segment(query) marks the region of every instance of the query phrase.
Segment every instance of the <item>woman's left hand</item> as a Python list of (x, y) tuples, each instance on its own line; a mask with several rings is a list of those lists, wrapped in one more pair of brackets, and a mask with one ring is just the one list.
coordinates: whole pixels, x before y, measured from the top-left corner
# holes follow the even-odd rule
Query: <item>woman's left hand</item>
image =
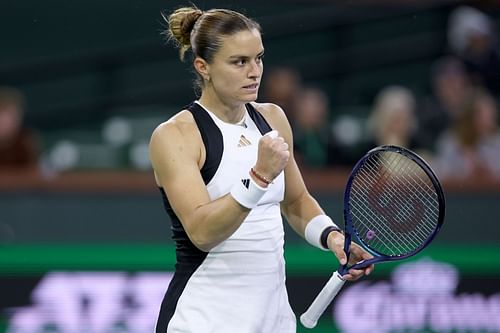
[[(335, 255), (339, 261), (341, 265), (345, 265), (347, 260), (346, 255), (344, 251), (344, 235), (340, 232), (333, 231), (329, 235), (327, 241), (328, 246)], [(351, 242), (350, 248), (350, 252), (349, 265), (354, 264), (362, 260), (373, 258), (373, 256), (358, 245), (357, 243)], [(361, 269), (351, 269), (343, 276), (343, 280), (354, 281), (360, 278), (365, 275), (369, 275), (374, 269), (374, 265), (373, 264)]]

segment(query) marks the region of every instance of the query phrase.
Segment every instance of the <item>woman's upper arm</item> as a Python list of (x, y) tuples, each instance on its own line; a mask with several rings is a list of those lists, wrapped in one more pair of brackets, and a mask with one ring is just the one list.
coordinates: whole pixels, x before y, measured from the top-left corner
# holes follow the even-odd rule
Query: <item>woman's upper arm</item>
[(188, 232), (190, 227), (191, 215), (198, 206), (208, 203), (210, 200), (199, 169), (200, 152), (199, 135), (193, 124), (175, 119), (162, 124), (156, 128), (152, 135), (150, 143), (150, 158), (158, 185), (163, 187), (167, 195), (170, 204), (176, 214), (183, 223), (184, 227)]
[(200, 173), (200, 169), (204, 162), (205, 150), (199, 130), (190, 113), (181, 113), (179, 118), (175, 118), (159, 126), (153, 133), (150, 145), (150, 156), (158, 184), (164, 188), (170, 204), (187, 234), (195, 246), (204, 251), (208, 251), (232, 235), (242, 223), (249, 212), (248, 208), (241, 206), (229, 193), (214, 200), (211, 200), (205, 184)]

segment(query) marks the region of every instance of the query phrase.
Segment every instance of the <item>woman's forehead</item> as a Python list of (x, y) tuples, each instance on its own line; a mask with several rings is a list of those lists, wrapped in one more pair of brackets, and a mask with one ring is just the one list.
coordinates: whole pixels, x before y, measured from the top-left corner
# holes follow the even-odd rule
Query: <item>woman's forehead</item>
[(231, 35), (222, 37), (222, 45), (219, 51), (219, 55), (224, 57), (239, 56), (251, 56), (256, 55), (264, 51), (260, 32), (256, 28), (251, 30), (243, 30)]

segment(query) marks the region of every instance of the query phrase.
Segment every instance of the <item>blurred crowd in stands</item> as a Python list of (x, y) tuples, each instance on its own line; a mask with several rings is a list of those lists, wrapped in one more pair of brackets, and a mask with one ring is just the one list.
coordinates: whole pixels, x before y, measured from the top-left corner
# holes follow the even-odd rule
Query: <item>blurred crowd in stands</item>
[(275, 68), (266, 74), (262, 100), (272, 101), (282, 106), (287, 114), (294, 130), (295, 148), (297, 159), (304, 168), (322, 168), (334, 166), (352, 166), (363, 152), (377, 146), (391, 144), (410, 148), (427, 159), (441, 178), (462, 179), (477, 175), (500, 179), (500, 135), (497, 100), (500, 86), (500, 51), (495, 28), (489, 17), (479, 10), (466, 6), (455, 9), (449, 16), (447, 54), (435, 61), (429, 74), (430, 94), (426, 96), (418, 96), (408, 87), (393, 85), (382, 88), (375, 96), (366, 121), (360, 126), (342, 117), (336, 122), (331, 120), (336, 111), (330, 108), (328, 96), (316, 87), (302, 85), (300, 74), (291, 68)]
[(24, 95), (20, 90), (10, 87), (0, 87), (0, 171), (25, 170), (32, 170), (37, 168), (39, 153), (38, 141), (35, 137), (34, 133), (23, 125), (23, 119), (25, 108), (25, 99)]
[[(442, 58), (436, 59), (429, 74), (430, 95), (419, 96), (406, 86), (390, 85), (382, 88), (374, 97), (368, 116), (360, 122), (346, 114), (339, 116), (331, 105), (328, 95), (320, 87), (304, 83), (299, 72), (292, 68), (267, 68), (259, 100), (278, 104), (284, 109), (293, 128), (296, 159), (303, 168), (314, 169), (352, 166), (363, 153), (376, 146), (390, 144), (402, 146), (412, 149), (427, 159), (441, 178), (462, 179), (479, 175), (500, 179), (500, 135), (497, 100), (500, 90), (500, 51), (496, 30), (492, 21), (487, 15), (477, 9), (463, 6), (452, 11), (449, 18), (446, 53)], [(35, 168), (40, 164), (40, 151), (34, 134), (21, 126), (25, 103), (22, 92), (10, 87), (0, 87), (0, 169), (13, 168)], [(147, 143), (142, 152), (147, 160)]]

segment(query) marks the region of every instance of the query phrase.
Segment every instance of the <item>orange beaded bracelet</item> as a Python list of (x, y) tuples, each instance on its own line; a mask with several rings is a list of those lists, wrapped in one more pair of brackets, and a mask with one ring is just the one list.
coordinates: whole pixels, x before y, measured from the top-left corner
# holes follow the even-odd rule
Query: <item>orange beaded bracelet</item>
[(255, 171), (253, 167), (250, 170), (251, 174), (256, 178), (261, 181), (268, 185), (273, 183), (272, 181), (267, 178), (256, 171)]

